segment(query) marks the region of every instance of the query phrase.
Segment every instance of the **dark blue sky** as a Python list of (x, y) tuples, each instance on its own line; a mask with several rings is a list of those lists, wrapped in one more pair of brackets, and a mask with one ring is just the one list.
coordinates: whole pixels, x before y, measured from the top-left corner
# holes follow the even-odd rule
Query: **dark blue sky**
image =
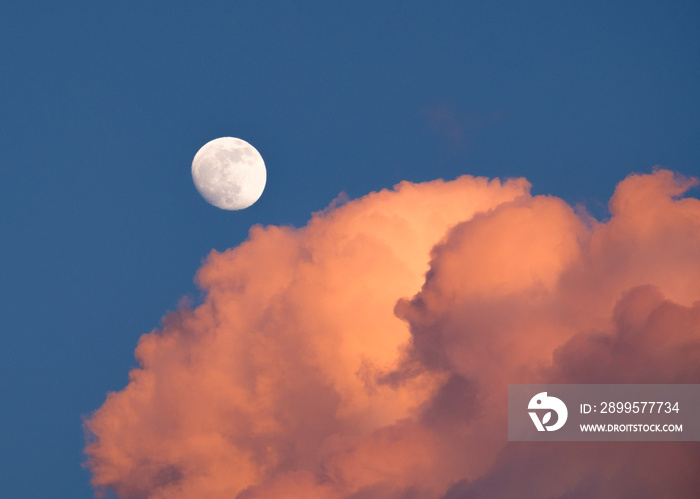
[[(83, 468), (81, 417), (100, 406), (107, 392), (124, 387), (138, 337), (157, 326), (163, 313), (176, 307), (181, 296), (198, 294), (191, 279), (211, 248), (222, 250), (244, 241), (251, 224), (303, 224), (342, 191), (355, 198), (404, 180), (419, 181), (469, 174), (493, 177), (527, 176), (535, 192), (559, 195), (571, 203), (584, 202), (596, 216), (605, 217), (605, 204), (616, 183), (632, 171), (647, 171), (659, 164), (689, 175), (700, 175), (700, 6), (694, 1), (646, 2), (503, 2), (191, 2), (0, 2), (0, 147), (2, 151), (0, 267), (3, 323), (0, 362), (0, 487), (3, 497), (93, 497)], [(225, 134), (242, 138), (257, 147), (268, 165), (268, 184), (261, 200), (246, 211), (225, 213), (204, 203), (189, 177), (191, 158), (203, 143)]]

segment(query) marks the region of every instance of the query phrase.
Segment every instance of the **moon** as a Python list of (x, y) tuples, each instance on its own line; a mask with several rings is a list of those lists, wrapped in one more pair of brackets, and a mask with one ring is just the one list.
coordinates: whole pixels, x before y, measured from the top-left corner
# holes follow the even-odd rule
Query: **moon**
[(201, 147), (194, 157), (192, 164), (192, 177), (197, 190), (207, 202), (221, 209), (228, 210), (239, 210), (247, 208), (256, 202), (261, 196), (266, 184), (266, 170), (264, 162), (258, 151), (247, 142), (241, 139), (230, 137), (223, 137), (212, 140)]

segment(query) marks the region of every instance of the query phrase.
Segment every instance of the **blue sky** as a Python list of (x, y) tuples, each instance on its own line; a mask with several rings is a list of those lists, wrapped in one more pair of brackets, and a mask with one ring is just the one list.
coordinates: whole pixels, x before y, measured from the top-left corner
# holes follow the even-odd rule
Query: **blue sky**
[[(584, 203), (595, 216), (606, 217), (606, 203), (617, 182), (633, 171), (647, 172), (658, 164), (688, 175), (700, 175), (700, 5), (690, 1), (617, 3), (605, 2), (191, 2), (8, 2), (0, 3), (0, 145), (3, 165), (0, 186), (0, 267), (3, 321), (0, 357), (0, 485), (4, 497), (93, 497), (83, 462), (81, 417), (100, 406), (107, 392), (124, 387), (138, 337), (157, 326), (164, 312), (175, 309), (182, 296), (198, 296), (192, 279), (206, 253), (239, 245), (253, 224), (303, 224), (343, 191), (353, 198), (407, 180), (417, 182), (466, 174), (498, 177), (526, 176), (535, 192), (557, 195), (572, 203)], [(207, 205), (196, 192), (189, 173), (192, 157), (204, 142), (227, 135), (243, 138), (258, 149), (268, 165), (268, 184), (261, 200), (248, 210), (228, 213)]]

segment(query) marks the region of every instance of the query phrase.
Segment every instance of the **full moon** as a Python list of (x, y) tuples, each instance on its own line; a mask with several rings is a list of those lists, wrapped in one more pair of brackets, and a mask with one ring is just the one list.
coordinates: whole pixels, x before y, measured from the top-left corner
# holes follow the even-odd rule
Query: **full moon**
[(199, 192), (208, 203), (225, 210), (239, 210), (247, 208), (257, 201), (265, 188), (266, 180), (266, 170), (264, 162), (258, 151), (246, 141), (231, 137), (222, 137), (212, 140), (201, 147), (194, 157), (192, 164), (192, 175), (195, 186)]

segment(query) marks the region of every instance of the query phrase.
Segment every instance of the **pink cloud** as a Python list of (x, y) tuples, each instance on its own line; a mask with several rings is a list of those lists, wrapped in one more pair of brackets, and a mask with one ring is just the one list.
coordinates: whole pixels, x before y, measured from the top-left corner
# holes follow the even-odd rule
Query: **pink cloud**
[(140, 366), (131, 372), (128, 387), (112, 394), (86, 422), (88, 463), (96, 490), (113, 490), (119, 497), (185, 499), (353, 498), (644, 497), (643, 491), (675, 490), (677, 497), (695, 497), (700, 450), (697, 444), (543, 445), (507, 443), (505, 393), (508, 383), (553, 382), (582, 383), (698, 383), (700, 373), (700, 268), (700, 201), (680, 196), (697, 182), (660, 169), (649, 175), (632, 175), (619, 184), (610, 204), (612, 218), (605, 223), (586, 220), (556, 196), (529, 196), (529, 184), (523, 179), (502, 182), (464, 176), (452, 182), (407, 183), (316, 213), (304, 228), (254, 227), (246, 243), (222, 253), (212, 252), (196, 277), (207, 297), (202, 305), (165, 316), (162, 328), (142, 336), (135, 353)]

